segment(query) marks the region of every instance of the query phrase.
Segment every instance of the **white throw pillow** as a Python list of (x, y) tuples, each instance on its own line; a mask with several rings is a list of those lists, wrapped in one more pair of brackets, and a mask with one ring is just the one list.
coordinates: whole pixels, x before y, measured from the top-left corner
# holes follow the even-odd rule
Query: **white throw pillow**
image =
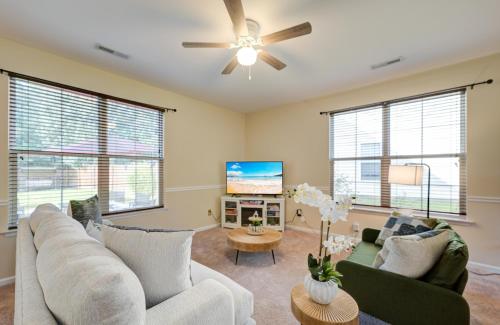
[(46, 304), (60, 324), (97, 324), (114, 325), (145, 324), (146, 313), (144, 292), (136, 275), (125, 265), (121, 259), (101, 244), (85, 234), (86, 238), (81, 238), (77, 232), (74, 236), (57, 236), (46, 240), (37, 254), (36, 266), (39, 281), (42, 288)]
[(29, 222), (31, 230), (35, 234), (41, 221), (46, 218), (51, 217), (65, 215), (60, 213), (62, 212), (54, 205), (50, 203), (46, 203), (48, 204), (42, 204), (37, 206), (30, 216)]
[(386, 239), (383, 247), (378, 253), (373, 263), (373, 267), (399, 274), (412, 278), (418, 278), (426, 274), (434, 265), (440, 257), (448, 243), (449, 235), (449, 230), (433, 230), (413, 235), (401, 236), (393, 236)]
[(87, 224), (86, 231), (89, 236), (97, 240), (102, 243), (103, 243), (103, 240), (101, 226), (100, 224), (95, 224), (93, 220), (89, 220)]
[(121, 229), (102, 225), (104, 245), (120, 257), (125, 263), (138, 277), (145, 291), (147, 309), (187, 289), (192, 286), (190, 275), (191, 249), (192, 237), (195, 231), (168, 231), (139, 229), (141, 228)]

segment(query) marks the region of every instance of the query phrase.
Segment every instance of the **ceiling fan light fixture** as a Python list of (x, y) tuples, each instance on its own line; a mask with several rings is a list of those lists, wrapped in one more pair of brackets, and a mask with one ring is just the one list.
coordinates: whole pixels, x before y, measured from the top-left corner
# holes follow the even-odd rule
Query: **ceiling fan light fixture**
[(237, 56), (238, 63), (244, 66), (249, 66), (254, 65), (257, 59), (257, 51), (252, 47), (243, 47), (238, 50), (236, 57)]

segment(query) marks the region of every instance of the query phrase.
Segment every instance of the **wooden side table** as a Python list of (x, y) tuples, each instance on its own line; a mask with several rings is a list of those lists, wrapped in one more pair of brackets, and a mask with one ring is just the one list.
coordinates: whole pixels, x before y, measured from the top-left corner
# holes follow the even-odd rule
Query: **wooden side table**
[(292, 313), (299, 322), (304, 325), (325, 325), (338, 324), (359, 325), (359, 309), (357, 304), (353, 298), (347, 293), (340, 289), (333, 302), (328, 305), (321, 305), (311, 300), (305, 289), (303, 284), (299, 284), (292, 289), (291, 294), (291, 305)]
[(239, 253), (240, 251), (247, 252), (254, 252), (271, 251), (273, 259), (275, 265), (275, 260), (274, 251), (279, 245), (281, 241), (282, 237), (282, 233), (278, 231), (266, 228), (263, 235), (249, 235), (247, 232), (247, 228), (238, 228), (231, 231), (227, 234), (227, 240), (228, 246), (236, 250), (236, 257), (235, 264), (237, 264)]

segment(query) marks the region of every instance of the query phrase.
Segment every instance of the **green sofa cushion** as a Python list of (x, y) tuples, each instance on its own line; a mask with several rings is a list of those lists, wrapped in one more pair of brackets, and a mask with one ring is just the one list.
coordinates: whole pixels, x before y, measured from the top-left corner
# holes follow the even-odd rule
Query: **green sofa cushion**
[[(450, 233), (450, 237), (448, 244), (439, 260), (430, 271), (426, 274), (422, 280), (445, 288), (453, 290), (457, 282), (464, 271), (465, 270), (469, 255), (467, 246), (460, 236), (456, 232), (452, 231)], [(435, 229), (452, 229), (446, 222), (439, 222)]]
[(368, 242), (361, 241), (353, 250), (352, 254), (346, 259), (349, 261), (371, 267), (376, 255), (382, 247)]

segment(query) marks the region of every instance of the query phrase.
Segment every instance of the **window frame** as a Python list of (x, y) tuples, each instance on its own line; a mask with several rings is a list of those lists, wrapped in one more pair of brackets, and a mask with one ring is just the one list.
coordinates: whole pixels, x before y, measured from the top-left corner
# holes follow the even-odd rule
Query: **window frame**
[[(14, 79), (41, 84), (45, 86), (52, 87), (65, 91), (73, 92), (80, 95), (87, 95), (96, 97), (98, 114), (97, 124), (97, 153), (88, 153), (25, 149), (11, 148), (15, 140), (15, 133), (11, 129), (16, 127), (10, 122), (8, 126), (8, 183), (9, 201), (8, 230), (17, 229), (17, 224), (20, 218), (17, 213), (18, 173), (17, 161), (21, 155), (33, 155), (59, 157), (76, 157), (97, 158), (97, 193), (101, 210), (103, 216), (109, 216), (164, 208), (164, 162), (165, 158), (164, 143), (165, 126), (164, 117), (165, 111), (177, 111), (173, 109), (166, 109), (156, 106), (137, 102), (108, 95), (54, 82), (15, 73), (9, 73), (9, 98), (11, 97), (10, 92), (16, 90), (11, 85)], [(107, 152), (107, 139), (109, 127), (107, 122), (108, 114), (108, 104), (109, 100), (140, 109), (147, 109), (159, 111), (158, 117), (160, 154), (156, 157), (144, 155), (129, 155), (111, 154)], [(123, 158), (131, 160), (149, 160), (158, 162), (158, 205), (119, 210), (109, 212), (109, 203), (111, 182), (110, 177), (110, 162), (111, 158)], [(13, 119), (18, 110), (13, 107), (9, 99), (8, 110), (9, 121)], [(62, 192), (63, 186), (57, 187)], [(12, 179), (17, 180), (13, 184)]]
[[(459, 213), (436, 211), (430, 210), (431, 213), (442, 215), (447, 215), (455, 217), (463, 217), (467, 215), (467, 202), (466, 198), (467, 186), (466, 174), (467, 152), (466, 148), (467, 136), (467, 102), (466, 104), (467, 93), (465, 88), (437, 93), (433, 93), (429, 95), (415, 96), (410, 99), (388, 101), (371, 105), (366, 105), (349, 109), (335, 111), (329, 112), (329, 150), (330, 172), (330, 192), (334, 197), (335, 193), (335, 161), (353, 161), (356, 163), (366, 161), (372, 162), (376, 160), (380, 161), (380, 205), (373, 205), (354, 203), (354, 207), (360, 207), (363, 211), (372, 208), (375, 212), (384, 209), (394, 209), (399, 208), (403, 209), (406, 207), (395, 207), (391, 206), (391, 185), (388, 181), (389, 168), (392, 160), (403, 159), (451, 158), (458, 158), (460, 167), (459, 178)], [(460, 142), (461, 153), (426, 154), (414, 155), (390, 155), (391, 134), (390, 125), (391, 125), (390, 116), (391, 105), (434, 97), (440, 95), (452, 94), (459, 93), (461, 97), (460, 104), (461, 105), (460, 116), (464, 121), (460, 123)], [(331, 120), (335, 114), (368, 110), (373, 109), (382, 109), (382, 154), (371, 156), (357, 156), (352, 157), (332, 158), (333, 155), (331, 151), (334, 132)], [(413, 209), (420, 212), (425, 210), (417, 209)]]

